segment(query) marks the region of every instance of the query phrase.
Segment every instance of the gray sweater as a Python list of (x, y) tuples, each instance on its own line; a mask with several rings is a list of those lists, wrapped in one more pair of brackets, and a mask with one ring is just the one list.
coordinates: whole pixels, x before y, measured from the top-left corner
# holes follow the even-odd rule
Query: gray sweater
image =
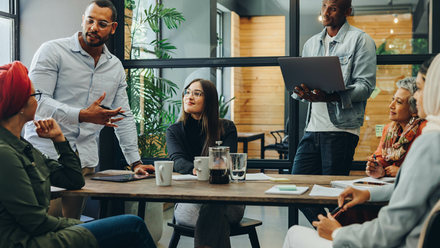
[(389, 248), (396, 247), (417, 247), (419, 237), (423, 223), (429, 215), (430, 211), (440, 198), (440, 132), (435, 131), (423, 134), (415, 140), (408, 154), (397, 175), (395, 186), (392, 185), (380, 187), (376, 187), (369, 190), (371, 194), (371, 201), (384, 201), (389, 200), (389, 205), (382, 208), (379, 213), (378, 218), (368, 222), (342, 227), (333, 241), (333, 247), (353, 247), (376, 248), (385, 247)]
[[(191, 174), (194, 167), (193, 161), (195, 156), (199, 156), (202, 154), (197, 154), (198, 152), (194, 150), (189, 141), (187, 137), (185, 132), (185, 128), (182, 122), (178, 122), (168, 127), (166, 134), (166, 138), (167, 148), (170, 160), (174, 161), (174, 171), (183, 174)], [(225, 119), (221, 119), (221, 123), (223, 124), (224, 132), (221, 136), (222, 146), (230, 146), (230, 152), (233, 153), (237, 152), (237, 141), (238, 141), (236, 128), (233, 122)], [(204, 134), (198, 137), (194, 137), (194, 139), (200, 139), (204, 142)]]

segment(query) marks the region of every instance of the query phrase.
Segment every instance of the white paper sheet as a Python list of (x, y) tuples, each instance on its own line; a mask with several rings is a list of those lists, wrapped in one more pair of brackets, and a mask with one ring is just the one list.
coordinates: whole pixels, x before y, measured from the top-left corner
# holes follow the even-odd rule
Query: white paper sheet
[(178, 181), (196, 180), (197, 180), (197, 176), (193, 175), (186, 174), (184, 175), (172, 175), (172, 179)]
[(339, 188), (333, 188), (321, 186), (315, 184), (309, 194), (309, 196), (326, 196), (335, 197), (339, 196), (343, 189)]
[(51, 186), (51, 192), (65, 191), (67, 189), (63, 188), (60, 188), (55, 186)]
[(273, 177), (270, 177), (263, 173), (247, 173), (246, 176), (246, 181), (268, 181)]
[(333, 187), (340, 188), (344, 189), (345, 187), (350, 186), (354, 188), (364, 190), (368, 189), (372, 187), (377, 187), (377, 185), (361, 185), (363, 186), (358, 185), (354, 185), (355, 182), (363, 181), (372, 182), (382, 183), (389, 184), (394, 182), (395, 178), (390, 177), (386, 177), (378, 179), (370, 177), (364, 177), (366, 178), (362, 178), (354, 180), (345, 180), (335, 181), (331, 181), (331, 186)]
[(300, 195), (306, 192), (309, 188), (310, 187), (297, 187), (297, 190), (295, 191), (288, 191), (282, 190), (284, 191), (279, 190), (277, 186), (276, 185), (271, 188), (268, 190), (264, 192), (267, 194), (285, 194), (296, 195)]

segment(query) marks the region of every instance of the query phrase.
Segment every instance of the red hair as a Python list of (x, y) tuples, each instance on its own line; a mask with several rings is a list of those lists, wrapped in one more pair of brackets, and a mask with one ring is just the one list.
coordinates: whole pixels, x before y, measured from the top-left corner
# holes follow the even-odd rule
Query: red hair
[(28, 76), (28, 70), (22, 63), (18, 61), (13, 61), (15, 62), (0, 66), (0, 121), (5, 119), (18, 113), (22, 108), (26, 106), (31, 94), (31, 82)]

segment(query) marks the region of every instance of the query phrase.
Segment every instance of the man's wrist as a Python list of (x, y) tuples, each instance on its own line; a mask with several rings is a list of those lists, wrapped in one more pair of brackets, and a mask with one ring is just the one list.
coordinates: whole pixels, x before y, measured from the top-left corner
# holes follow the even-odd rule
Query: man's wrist
[(130, 165), (130, 169), (134, 172), (134, 168), (139, 165), (143, 163), (142, 162), (140, 159), (139, 161), (137, 161), (133, 163)]
[(79, 123), (85, 122), (84, 121), (84, 111), (86, 110), (82, 109), (81, 109), (78, 115), (78, 119)]

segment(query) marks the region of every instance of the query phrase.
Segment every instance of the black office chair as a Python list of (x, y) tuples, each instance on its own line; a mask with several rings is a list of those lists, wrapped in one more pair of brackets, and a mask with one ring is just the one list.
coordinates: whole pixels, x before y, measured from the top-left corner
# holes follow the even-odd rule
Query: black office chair
[(279, 159), (288, 159), (289, 138), (288, 132), (289, 118), (287, 118), (284, 130), (280, 130), (272, 131), (269, 133), (274, 137), (275, 141), (275, 144), (270, 144), (264, 147), (264, 152), (267, 150), (273, 150), (277, 151), (279, 155)]
[[(236, 236), (241, 235), (248, 234), (251, 244), (251, 248), (260, 248), (258, 237), (256, 231), (255, 227), (262, 225), (262, 221), (247, 218), (243, 217), (240, 223), (230, 226), (230, 236)], [(174, 229), (168, 248), (176, 248), (181, 236), (194, 237), (195, 228), (180, 225), (175, 222), (174, 216), (172, 223), (168, 223), (167, 222), (168, 226), (175, 228)]]
[(440, 243), (440, 200), (439, 200), (432, 210), (427, 220), (426, 220), (420, 236), (421, 242), (419, 240), (419, 246), (417, 247), (426, 248), (438, 248)]

